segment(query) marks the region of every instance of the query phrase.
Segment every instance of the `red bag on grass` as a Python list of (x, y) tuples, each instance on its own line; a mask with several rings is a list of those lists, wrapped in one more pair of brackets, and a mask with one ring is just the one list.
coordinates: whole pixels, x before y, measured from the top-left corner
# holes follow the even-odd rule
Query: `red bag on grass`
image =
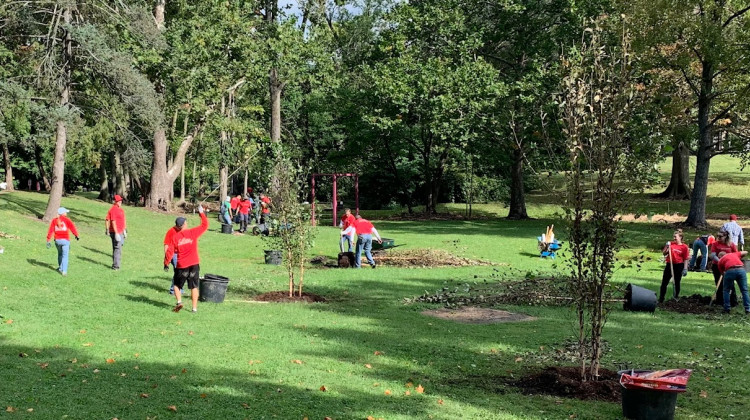
[(692, 372), (690, 369), (671, 369), (667, 370), (652, 371), (642, 370), (630, 370), (620, 371), (620, 383), (624, 388), (631, 389), (648, 389), (669, 392), (685, 392), (687, 383)]

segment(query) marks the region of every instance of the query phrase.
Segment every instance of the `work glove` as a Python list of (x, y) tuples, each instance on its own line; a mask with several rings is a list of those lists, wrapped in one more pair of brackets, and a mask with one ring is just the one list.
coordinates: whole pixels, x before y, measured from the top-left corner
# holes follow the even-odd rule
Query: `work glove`
[(75, 236), (76, 241), (79, 241), (79, 236)]
[(109, 230), (107, 229), (105, 229), (105, 235), (109, 236), (110, 234)]
[(122, 240), (122, 238), (120, 234), (116, 233), (115, 235), (115, 239), (117, 242), (121, 242)]
[(686, 269), (684, 269), (682, 273), (682, 275), (683, 277), (687, 276), (688, 270)]
[(51, 248), (51, 242), (47, 242), (46, 245), (46, 246), (48, 249)]
[(123, 238), (127, 238), (127, 230), (124, 230), (123, 233)]
[(163, 269), (164, 269), (165, 272), (168, 272), (169, 268), (169, 267), (168, 265), (164, 265)]
[(665, 245), (667, 247), (671, 246), (670, 245), (670, 243), (668, 240)]
[(204, 213), (204, 209), (202, 205), (199, 205), (198, 208), (198, 212), (200, 213)]

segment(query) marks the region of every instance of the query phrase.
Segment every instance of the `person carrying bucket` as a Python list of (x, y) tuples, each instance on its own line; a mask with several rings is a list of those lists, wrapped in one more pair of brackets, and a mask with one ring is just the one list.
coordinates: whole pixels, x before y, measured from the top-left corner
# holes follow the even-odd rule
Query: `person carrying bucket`
[(62, 276), (66, 276), (68, 269), (70, 242), (70, 233), (72, 232), (76, 240), (79, 240), (79, 235), (75, 225), (66, 215), (70, 211), (63, 207), (58, 208), (58, 217), (52, 220), (49, 227), (47, 235), (47, 248), (51, 247), (51, 240), (54, 236), (55, 245), (58, 252), (58, 270)]
[(201, 220), (201, 224), (196, 228), (186, 229), (187, 222), (183, 221), (181, 226), (176, 219), (175, 228), (179, 230), (173, 235), (171, 244), (165, 247), (164, 266), (164, 270), (168, 271), (169, 265), (174, 255), (177, 254), (177, 265), (174, 292), (177, 301), (176, 305), (173, 309), (174, 312), (179, 312), (183, 307), (181, 290), (186, 281), (191, 292), (192, 308), (192, 312), (197, 312), (197, 305), (199, 294), (198, 290), (200, 270), (200, 259), (198, 249), (198, 241), (200, 236), (205, 233), (209, 226), (208, 220), (204, 212), (202, 205), (198, 205), (198, 210)]
[(663, 303), (666, 292), (670, 279), (674, 279), (673, 292), (674, 299), (679, 299), (680, 285), (682, 277), (687, 275), (687, 271), (690, 254), (689, 248), (683, 242), (683, 232), (680, 230), (674, 232), (673, 241), (667, 242), (662, 252), (666, 256), (665, 261), (666, 263), (663, 274), (659, 297), (659, 303)]

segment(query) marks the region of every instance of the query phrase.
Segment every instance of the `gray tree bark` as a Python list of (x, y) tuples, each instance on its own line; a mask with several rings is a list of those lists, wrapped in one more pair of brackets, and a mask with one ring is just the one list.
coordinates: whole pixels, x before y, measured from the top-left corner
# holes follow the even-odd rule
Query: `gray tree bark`
[(2, 147), (3, 151), (5, 171), (5, 182), (7, 183), (6, 190), (9, 191), (14, 191), (12, 165), (11, 165), (9, 148), (7, 143), (3, 143)]

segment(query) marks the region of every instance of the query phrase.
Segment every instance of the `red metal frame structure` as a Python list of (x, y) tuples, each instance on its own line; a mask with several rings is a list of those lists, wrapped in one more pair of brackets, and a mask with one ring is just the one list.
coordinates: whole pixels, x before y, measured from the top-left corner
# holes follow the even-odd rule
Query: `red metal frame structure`
[(332, 188), (332, 209), (333, 217), (332, 226), (338, 226), (338, 217), (337, 213), (338, 209), (337, 184), (337, 179), (340, 177), (354, 177), (355, 195), (355, 215), (359, 213), (359, 199), (358, 178), (358, 174), (354, 173), (341, 173), (327, 174), (317, 173), (312, 175), (311, 192), (312, 197), (311, 204), (312, 219), (313, 223), (316, 223), (315, 212), (315, 196), (316, 192), (315, 188), (316, 184), (316, 177), (327, 176), (331, 176), (333, 181)]

